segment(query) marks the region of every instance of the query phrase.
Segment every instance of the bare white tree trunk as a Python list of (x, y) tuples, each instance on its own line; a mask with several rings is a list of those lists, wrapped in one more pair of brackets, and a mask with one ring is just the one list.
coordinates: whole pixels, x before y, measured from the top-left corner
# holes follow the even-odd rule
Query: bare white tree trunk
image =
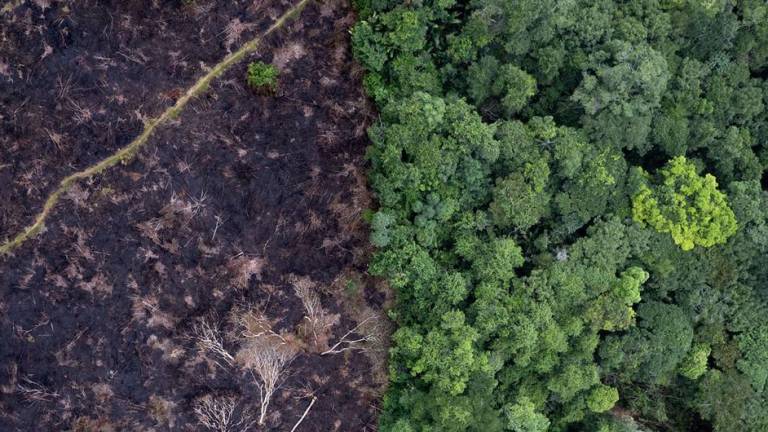
[(318, 397), (313, 397), (310, 403), (306, 409), (301, 417), (293, 427), (290, 432), (295, 432), (298, 427), (302, 422), (316, 401)]
[(247, 371), (251, 373), (258, 388), (261, 396), (260, 413), (258, 422), (259, 426), (264, 424), (270, 402), (275, 392), (283, 382), (287, 368), (295, 356), (296, 352), (281, 336), (269, 330), (265, 320), (261, 319), (254, 315), (253, 319), (243, 324), (248, 324), (243, 332), (246, 339), (237, 355), (237, 359)]

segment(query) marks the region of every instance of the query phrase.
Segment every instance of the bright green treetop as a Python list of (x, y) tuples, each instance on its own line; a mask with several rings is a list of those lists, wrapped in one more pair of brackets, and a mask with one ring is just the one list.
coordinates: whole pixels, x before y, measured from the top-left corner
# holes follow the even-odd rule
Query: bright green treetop
[(550, 424), (549, 420), (542, 414), (535, 411), (535, 406), (527, 397), (523, 397), (514, 404), (507, 405), (504, 409), (508, 422), (508, 430), (516, 432), (543, 432), (547, 430)]
[(688, 353), (679, 367), (680, 374), (687, 378), (693, 380), (697, 379), (707, 371), (707, 366), (708, 358), (711, 352), (711, 348), (708, 344), (699, 343), (694, 345)]
[(671, 233), (674, 242), (684, 250), (691, 250), (696, 245), (707, 247), (723, 243), (737, 231), (737, 224), (735, 215), (729, 206), (725, 195), (717, 189), (717, 183), (714, 176), (707, 174), (703, 177), (697, 174), (694, 164), (682, 156), (671, 159), (661, 171), (662, 183), (654, 188), (644, 184), (633, 200), (633, 219), (638, 222), (647, 224), (660, 232)]
[(618, 402), (619, 398), (618, 390), (616, 388), (601, 384), (594, 387), (587, 398), (587, 404), (590, 410), (598, 413), (608, 411)]

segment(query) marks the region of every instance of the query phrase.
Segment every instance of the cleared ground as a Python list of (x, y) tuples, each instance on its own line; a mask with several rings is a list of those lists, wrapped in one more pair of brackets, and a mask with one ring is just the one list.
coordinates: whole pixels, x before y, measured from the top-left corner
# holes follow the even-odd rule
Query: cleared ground
[[(355, 20), (348, 4), (311, 2), (299, 17), (265, 39), (257, 50), (213, 82), (209, 90), (190, 102), (178, 118), (157, 129), (133, 160), (72, 186), (51, 212), (44, 231), (0, 260), (0, 390), (0, 430), (199, 430), (207, 407), (233, 406), (231, 421), (258, 420), (265, 384), (253, 353), (275, 352), (287, 359), (263, 422), (251, 430), (291, 430), (312, 401), (316, 400), (298, 430), (373, 430), (384, 378), (383, 361), (388, 324), (380, 312), (388, 293), (363, 275), (367, 251), (362, 211), (370, 205), (363, 174), (364, 130), (373, 116), (359, 86), (360, 72), (350, 58), (347, 29)], [(197, 1), (189, 7), (169, 2), (34, 2), (4, 12), (0, 33), (0, 233), (4, 241), (27, 227), (62, 179), (113, 154), (140, 135), (145, 121), (162, 113), (215, 64), (264, 31), (295, 3)], [(273, 63), (281, 69), (280, 90), (275, 97), (258, 96), (244, 86), (246, 62), (258, 59)]]

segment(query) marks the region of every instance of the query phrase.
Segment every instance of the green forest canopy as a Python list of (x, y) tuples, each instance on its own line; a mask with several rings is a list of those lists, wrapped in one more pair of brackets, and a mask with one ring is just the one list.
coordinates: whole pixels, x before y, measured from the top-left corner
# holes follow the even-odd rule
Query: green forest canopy
[(378, 248), (369, 269), (387, 278), (399, 294), (392, 316), (398, 325), (391, 354), (391, 385), (386, 398), (380, 429), (393, 432), (510, 431), (768, 431), (768, 200), (765, 190), (768, 149), (768, 4), (763, 0), (357, 0), (360, 19), (352, 33), (355, 54), (366, 70), (365, 87), (380, 109), (381, 119), (370, 131), (370, 182), (380, 205), (371, 218), (371, 240)]

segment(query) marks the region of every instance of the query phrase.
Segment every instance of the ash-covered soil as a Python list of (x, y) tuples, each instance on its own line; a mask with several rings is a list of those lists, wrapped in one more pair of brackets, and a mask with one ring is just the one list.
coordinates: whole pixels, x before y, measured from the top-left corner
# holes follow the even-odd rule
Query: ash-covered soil
[[(361, 216), (370, 205), (364, 174), (365, 130), (373, 116), (360, 87), (361, 72), (351, 59), (348, 30), (356, 18), (346, 0), (311, 2), (299, 18), (265, 40), (256, 54), (231, 69), (169, 125), (161, 127), (134, 160), (75, 186), (57, 206), (42, 233), (0, 260), (0, 431), (201, 431), (214, 412), (231, 412), (229, 430), (290, 431), (313, 400), (314, 404), (297, 431), (375, 431), (378, 404), (384, 384), (388, 323), (382, 311), (390, 296), (381, 283), (366, 277), (367, 233)], [(192, 6), (172, 1), (71, 1), (33, 0), (4, 8), (0, 18), (0, 236), (4, 241), (30, 223), (60, 179), (100, 160), (131, 141), (141, 131), (142, 121), (163, 111), (208, 68), (258, 34), (293, 4), (288, 2), (196, 0)], [(272, 62), (281, 70), (280, 89), (275, 96), (257, 95), (245, 86), (245, 68), (252, 59)], [(265, 380), (258, 374), (268, 354), (282, 358), (284, 364), (262, 426), (258, 422)]]

